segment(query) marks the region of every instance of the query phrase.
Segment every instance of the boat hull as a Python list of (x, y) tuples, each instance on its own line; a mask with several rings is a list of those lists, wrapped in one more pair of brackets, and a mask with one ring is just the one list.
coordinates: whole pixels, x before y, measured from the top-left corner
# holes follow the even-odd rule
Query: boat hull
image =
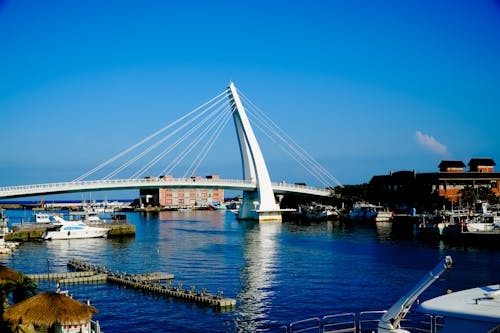
[(107, 237), (109, 229), (99, 228), (94, 228), (103, 230), (87, 230), (65, 231), (51, 231), (47, 232), (43, 239), (47, 240), (73, 239), (94, 238), (98, 238)]

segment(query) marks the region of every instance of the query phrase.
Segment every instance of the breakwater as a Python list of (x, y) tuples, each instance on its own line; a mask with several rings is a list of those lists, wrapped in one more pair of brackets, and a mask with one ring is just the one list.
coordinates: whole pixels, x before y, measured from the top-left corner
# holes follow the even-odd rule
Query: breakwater
[[(128, 274), (124, 272), (113, 271), (106, 267), (92, 264), (73, 257), (68, 263), (67, 266), (78, 271), (85, 273), (85, 276), (68, 277), (67, 280), (61, 280), (60, 283), (72, 283), (92, 281), (98, 276), (104, 276), (106, 281), (131, 288), (145, 291), (187, 301), (210, 306), (218, 310), (225, 310), (234, 308), (237, 300), (224, 297), (223, 293), (220, 289), (217, 295), (210, 294), (204, 287), (199, 292), (193, 284), (189, 289), (183, 289), (181, 281), (174, 287), (174, 275), (167, 273), (159, 272), (143, 274)], [(166, 281), (166, 284), (161, 284), (161, 281)]]

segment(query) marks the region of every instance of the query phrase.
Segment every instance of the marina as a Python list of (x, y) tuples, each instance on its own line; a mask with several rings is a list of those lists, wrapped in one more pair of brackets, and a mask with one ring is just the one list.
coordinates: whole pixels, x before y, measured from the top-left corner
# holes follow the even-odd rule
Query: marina
[[(257, 224), (253, 222), (238, 222), (231, 212), (192, 211), (188, 212), (163, 212), (156, 214), (127, 213), (127, 217), (137, 230), (136, 238), (79, 239), (50, 242), (23, 242), (12, 256), (0, 257), (2, 263), (25, 273), (50, 271), (50, 275), (68, 272), (68, 262), (75, 257), (115, 272), (168, 272), (175, 275), (175, 280), (184, 282), (182, 289), (190, 290), (192, 285), (206, 287), (207, 293), (217, 295), (220, 287), (226, 296), (236, 300), (236, 306), (230, 310), (216, 311), (209, 305), (200, 305), (196, 302), (104, 281), (92, 283), (69, 283), (60, 285), (84, 302), (88, 296), (99, 311), (95, 316), (104, 332), (136, 332), (132, 327), (143, 327), (144, 331), (241, 332), (263, 331), (268, 332), (281, 332), (280, 327), (311, 318), (324, 317), (352, 311), (367, 329), (381, 317), (380, 313), (370, 315), (369, 311), (387, 309), (439, 260), (447, 253), (453, 257), (455, 266), (424, 292), (422, 300), (445, 294), (448, 289), (455, 291), (495, 283), (500, 272), (498, 264), (500, 259), (497, 251), (474, 247), (448, 246), (444, 243), (430, 244), (394, 232), (389, 223), (384, 229), (374, 225), (331, 221), (304, 224), (286, 221), (280, 224)], [(39, 280), (41, 289), (55, 290), (57, 281)], [(8, 211), (9, 216), (15, 215), (17, 211)], [(329, 317), (324, 321), (332, 323), (333, 319)], [(176, 281), (171, 286), (179, 287)]]

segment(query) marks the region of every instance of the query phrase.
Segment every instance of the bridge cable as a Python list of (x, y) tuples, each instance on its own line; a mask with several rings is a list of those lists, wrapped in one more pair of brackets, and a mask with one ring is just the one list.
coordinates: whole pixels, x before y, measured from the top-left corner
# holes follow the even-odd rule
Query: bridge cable
[[(136, 161), (147, 153), (151, 151), (162, 143), (176, 134), (186, 127), (221, 102), (225, 103), (225, 100), (222, 98), (216, 102), (209, 107), (204, 110), (176, 129), (150, 147), (133, 158), (109, 175), (106, 177), (108, 178), (113, 176)], [(156, 163), (164, 156), (169, 152), (175, 148), (175, 145), (173, 148), (156, 156), (153, 160), (149, 162), (131, 177), (137, 176), (143, 172), (150, 169)], [(190, 130), (188, 133), (192, 133), (196, 129), (203, 125), (205, 121), (202, 121), (197, 124), (195, 128)], [(182, 139), (178, 139), (177, 144), (182, 141)], [(183, 138), (187, 136), (189, 134), (184, 134)]]
[[(308, 159), (303, 156), (297, 149), (289, 144), (280, 136), (275, 132), (269, 126), (266, 122), (258, 118), (253, 119), (256, 120), (264, 126), (268, 131), (254, 123), (262, 132), (264, 134), (280, 147), (284, 151), (288, 154), (304, 168), (308, 172), (327, 187), (331, 187), (331, 183), (327, 179), (325, 173), (321, 172), (321, 170)], [(275, 135), (273, 137), (271, 133)], [(280, 142), (277, 141), (279, 138)]]
[(146, 149), (146, 150), (137, 155), (111, 173), (106, 176), (105, 179), (108, 179), (115, 175), (141, 158), (146, 154), (151, 151), (155, 148), (178, 132), (197, 119), (202, 115), (210, 110), (215, 105), (221, 101), (225, 102), (223, 98), (216, 102), (209, 107), (198, 114), (176, 129), (171, 133), (154, 144)]
[[(152, 160), (150, 161), (138, 171), (133, 175), (129, 178), (135, 178), (142, 174), (160, 161), (164, 157), (169, 153), (175, 149), (197, 130), (208, 121), (209, 117), (207, 117), (201, 121), (195, 126), (185, 133), (179, 138), (169, 146), (166, 148)], [(158, 175), (160, 176), (163, 174), (161, 173)]]
[[(282, 142), (294, 152), (310, 167), (315, 169), (319, 174), (323, 174), (322, 178), (326, 177), (341, 186), (343, 185), (332, 175), (304, 149), (299, 145), (284, 131), (246, 96), (240, 92), (240, 94), (250, 107), (248, 107), (250, 114), (254, 116), (258, 120)], [(307, 168), (306, 168), (301, 164), (306, 170), (311, 171)]]
[[(169, 133), (164, 137), (153, 144), (135, 156), (130, 159), (119, 167), (105, 176), (103, 179), (109, 179), (131, 165), (164, 142), (173, 136), (193, 122), (221, 102), (225, 103), (224, 98), (219, 96), (220, 98), (198, 114), (189, 119), (188, 121), (182, 124), (177, 128), (173, 131)], [(179, 121), (176, 121), (177, 124)], [(203, 104), (206, 105), (207, 103)]]
[[(331, 187), (330, 182), (325, 177), (324, 173), (319, 170), (312, 162), (302, 156), (302, 154), (294, 147), (289, 144), (278, 132), (278, 130), (274, 129), (269, 123), (273, 124), (286, 135), (270, 118), (261, 111), (259, 112), (253, 110), (252, 107), (247, 105), (247, 113), (257, 122), (253, 122), (253, 126), (260, 130), (264, 134), (274, 143), (293, 158), (296, 162), (309, 172), (312, 176), (327, 187)], [(247, 97), (240, 93), (241, 96), (244, 97), (245, 102), (252, 102)], [(301, 161), (296, 157), (301, 156)], [(263, 127), (268, 128), (267, 132)], [(277, 137), (281, 142), (276, 141)], [(258, 125), (262, 123), (262, 127)], [(274, 134), (274, 138), (271, 134), (270, 133)], [(296, 154), (292, 153), (293, 150)], [(252, 103), (255, 108), (255, 105)]]
[(175, 121), (157, 131), (151, 135), (147, 137), (118, 154), (106, 161), (100, 164), (91, 170), (76, 178), (72, 182), (80, 181), (95, 173), (116, 160), (150, 140), (178, 123), (212, 102), (222, 96), (226, 96), (228, 89), (227, 87), (224, 91), (219, 94), (208, 101), (189, 112)]
[[(165, 149), (146, 165), (134, 174), (131, 178), (135, 178), (142, 173), (148, 170), (165, 156), (179, 146), (179, 144), (183, 142), (197, 130), (201, 127), (222, 108), (225, 106), (226, 102), (224, 100), (224, 104), (223, 104), (213, 111), (206, 117), (198, 123), (192, 128), (187, 132), (185, 133), (172, 144)], [(159, 176), (165, 174), (163, 171)]]
[(277, 141), (275, 137), (272, 136), (269, 132), (264, 130), (259, 124), (254, 122), (254, 127), (256, 127), (274, 143), (297, 162), (301, 166), (319, 181), (326, 187), (330, 187), (330, 184), (321, 173), (319, 173), (317, 169), (313, 168), (308, 168), (304, 160), (298, 158), (297, 154), (294, 154), (281, 143)]
[[(339, 185), (342, 186), (338, 180), (332, 175), (308, 153), (299, 145), (285, 132), (276, 125), (269, 117), (259, 110), (264, 119), (258, 117), (257, 114), (250, 114), (257, 117), (256, 119), (261, 121), (262, 124), (272, 132), (286, 145), (294, 152), (310, 167), (315, 169), (319, 173), (325, 176)], [(273, 129), (268, 122), (273, 123), (276, 129)], [(278, 131), (283, 134), (286, 138), (279, 134)], [(290, 142), (294, 143), (295, 145), (290, 144)], [(288, 140), (285, 139), (288, 138)]]
[(227, 107), (228, 102), (223, 105), (213, 112), (218, 113), (217, 117), (213, 120), (211, 124), (203, 129), (194, 140), (190, 142), (188, 146), (179, 154), (177, 156), (164, 170), (164, 174), (170, 174), (184, 159), (194, 148), (210, 131), (214, 127), (217, 122), (224, 114), (219, 112), (223, 107)]
[[(205, 158), (224, 129), (231, 118), (232, 114), (231, 112), (227, 112), (226, 114), (212, 136), (209, 141), (207, 141), (196, 157), (194, 161), (188, 170), (184, 175), (184, 178), (190, 175), (195, 175), (201, 163)], [(226, 111), (230, 111), (228, 107)], [(229, 105), (229, 100), (228, 103)]]
[[(325, 178), (325, 174), (318, 169), (315, 165), (311, 164), (311, 161), (303, 158), (293, 146), (287, 145), (283, 140), (277, 141), (277, 138), (282, 139), (275, 132), (273, 137), (271, 134), (273, 132), (263, 120), (259, 118), (255, 118), (254, 126), (256, 127), (272, 141), (280, 147), (284, 151), (288, 154), (307, 171), (323, 184), (327, 187), (331, 187), (330, 182)], [(259, 123), (268, 129), (268, 131), (258, 125)], [(302, 157), (300, 160), (299, 157)]]

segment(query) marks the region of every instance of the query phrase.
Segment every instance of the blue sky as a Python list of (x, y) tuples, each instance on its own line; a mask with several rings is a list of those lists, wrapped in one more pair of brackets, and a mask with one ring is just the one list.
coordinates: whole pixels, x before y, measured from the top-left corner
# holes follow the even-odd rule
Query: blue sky
[[(398, 170), (436, 171), (441, 159), (457, 159), (466, 162), (472, 157), (490, 157), (500, 163), (500, 1), (399, 1), (58, 1), (0, 0), (0, 185), (69, 181), (181, 116), (219, 93), (232, 81), (261, 109), (344, 184), (367, 183), (372, 176)], [(233, 130), (211, 154), (217, 163), (208, 161), (203, 172), (220, 174), (228, 178), (241, 177), (241, 167)], [(281, 158), (277, 152), (264, 150), (272, 180), (309, 181), (304, 171)]]

